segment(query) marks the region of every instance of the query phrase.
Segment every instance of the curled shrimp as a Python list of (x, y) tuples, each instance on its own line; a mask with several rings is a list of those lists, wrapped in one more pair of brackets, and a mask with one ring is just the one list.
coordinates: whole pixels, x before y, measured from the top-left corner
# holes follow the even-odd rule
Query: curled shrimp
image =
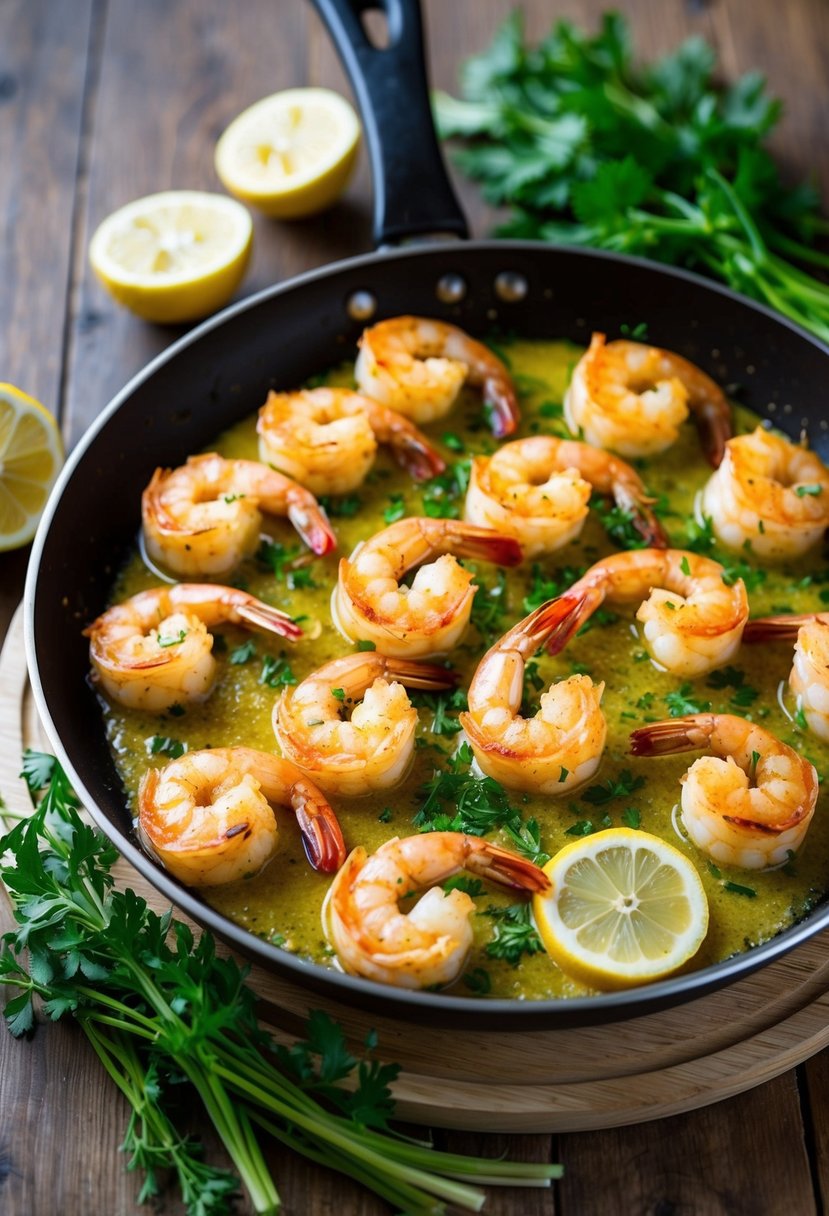
[(309, 490), (262, 463), (248, 460), (228, 460), (215, 453), (190, 457), (185, 465), (173, 470), (157, 469), (142, 496), (142, 520), (145, 545), (149, 558), (181, 577), (227, 574), (256, 549), (259, 541), (262, 513), (288, 517), (301, 538), (316, 554), (324, 554), (336, 547), (336, 539), (325, 514)]
[[(373, 641), (379, 653), (402, 658), (447, 653), (459, 640), (468, 625), (475, 588), (472, 574), (457, 563), (454, 554), (509, 566), (521, 562), (521, 548), (514, 539), (458, 520), (411, 517), (398, 521), (356, 547), (350, 558), (340, 560), (338, 583), (331, 601), (334, 618), (342, 633), (352, 641)], [(419, 568), (410, 587), (399, 583), (405, 573), (431, 558), (438, 558)]]
[(713, 560), (688, 551), (672, 549), (645, 549), (615, 554), (597, 562), (564, 594), (572, 609), (569, 622), (560, 627), (548, 645), (549, 652), (557, 654), (602, 603), (620, 604), (641, 601), (636, 616), (643, 624), (644, 644), (653, 661), (677, 676), (697, 676), (729, 662), (739, 647), (749, 609), (745, 585), (741, 579), (726, 581), (723, 567)]
[(491, 350), (456, 326), (442, 321), (412, 316), (402, 316), (382, 321), (363, 332), (355, 368), (355, 377), (358, 390), (421, 424), (442, 418), (451, 407), (465, 381), (482, 389), (484, 406), (489, 412), (493, 434), (500, 438), (515, 432), (519, 419), (519, 409), (515, 388), (506, 366)]
[(748, 869), (760, 869), (782, 863), (801, 846), (816, 806), (819, 779), (813, 766), (768, 731), (744, 718), (725, 714), (696, 714), (647, 725), (631, 733), (633, 755), (653, 756), (705, 748), (714, 754), (696, 759), (682, 779), (682, 820), (693, 842), (716, 862)]
[(716, 537), (729, 548), (737, 551), (749, 544), (755, 554), (766, 559), (780, 560), (801, 555), (820, 541), (829, 524), (829, 471), (816, 454), (758, 426), (753, 433), (732, 438), (727, 443), (723, 461), (707, 482), (702, 494), (702, 511), (711, 518)]
[(212, 655), (213, 639), (208, 629), (227, 623), (263, 630), (294, 641), (303, 633), (285, 614), (238, 589), (215, 584), (179, 584), (148, 589), (108, 609), (83, 631), (90, 640), (90, 657), (93, 668), (92, 679), (114, 700), (129, 708), (158, 713), (181, 701), (201, 701), (209, 695), (215, 681), (216, 663)]
[(589, 347), (576, 366), (564, 400), (565, 417), (572, 432), (583, 434), (589, 443), (635, 458), (661, 452), (673, 444), (689, 411), (693, 414), (706, 458), (716, 469), (722, 459), (725, 443), (732, 433), (731, 408), (723, 392), (709, 376), (691, 362), (667, 350), (626, 340), (607, 342), (604, 334), (594, 333)]
[(584, 443), (540, 435), (513, 441), (502, 446), (491, 458), (477, 457), (473, 460), (465, 507), (465, 518), (472, 523), (493, 528), (520, 541), (525, 557), (552, 552), (573, 540), (580, 532), (587, 514), (591, 490), (612, 497), (617, 506), (629, 514), (636, 529), (649, 545), (665, 548), (669, 541), (652, 511), (642, 481), (632, 467), (615, 456)]
[(570, 605), (562, 599), (548, 601), (515, 626), (488, 651), (477, 668), (468, 692), (469, 711), (459, 717), (482, 772), (511, 788), (548, 795), (565, 794), (591, 777), (599, 765), (606, 738), (606, 722), (600, 706), (605, 683), (594, 685), (589, 676), (577, 674), (552, 685), (541, 697), (540, 708), (532, 719), (520, 716), (525, 664), (569, 616)]
[(752, 619), (748, 622), (743, 637), (745, 643), (764, 643), (778, 641), (795, 641), (793, 663), (789, 677), (789, 686), (795, 697), (798, 710), (802, 712), (808, 726), (819, 738), (829, 742), (829, 613), (815, 613)]
[[(437, 885), (463, 869), (502, 886), (532, 892), (549, 890), (547, 875), (531, 862), (478, 837), (456, 832), (432, 832), (388, 841), (369, 857), (362, 847), (354, 849), (332, 883), (324, 912), (329, 939), (344, 970), (389, 985), (412, 989), (451, 984), (460, 973), (473, 940), (470, 917), (475, 904), (468, 894), (456, 889), (446, 893)], [(429, 888), (409, 914), (399, 910), (399, 899)]]
[(284, 690), (274, 709), (274, 729), (283, 754), (311, 776), (326, 792), (352, 796), (395, 786), (405, 778), (413, 758), (418, 715), (404, 688), (445, 689), (455, 682), (454, 673), (442, 667), (368, 652), (345, 656), (324, 665), (293, 688)]
[(344, 388), (321, 387), (289, 393), (271, 393), (259, 413), (257, 425), (260, 457), (316, 494), (345, 494), (361, 485), (373, 463), (378, 443), (388, 444), (396, 460), (414, 479), (420, 481), (436, 476), (445, 470), (445, 462), (423, 433), (405, 416), (368, 397)]
[(278, 837), (278, 827), (271, 804), (290, 808), (298, 821), (307, 857), (315, 869), (333, 873), (345, 859), (345, 846), (337, 817), (323, 795), (295, 765), (272, 754), (244, 747), (205, 749), (186, 753), (160, 770), (148, 769), (139, 787), (139, 836), (144, 846), (180, 881), (191, 886), (216, 886), (257, 874), (274, 853)]

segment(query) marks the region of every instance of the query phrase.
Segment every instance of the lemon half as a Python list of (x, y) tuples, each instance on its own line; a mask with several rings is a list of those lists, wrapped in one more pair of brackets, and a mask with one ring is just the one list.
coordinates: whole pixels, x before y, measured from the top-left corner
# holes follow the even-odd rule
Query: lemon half
[(252, 239), (252, 220), (246, 208), (225, 196), (197, 191), (169, 191), (138, 199), (106, 217), (93, 235), (89, 250), (90, 263), (101, 281), (121, 304), (146, 320), (163, 323), (185, 322), (205, 317), (227, 303), (241, 281), (249, 261)]
[(63, 463), (63, 449), (60, 434), (52, 415), (36, 400), (7, 383), (0, 383), (0, 551), (21, 547), (32, 539), (49, 492)]
[(286, 219), (302, 217), (324, 210), (335, 202), (345, 188), (355, 164), (361, 128), (353, 108), (339, 94), (323, 88), (302, 88), (283, 91), (264, 98), (244, 111), (228, 126), (215, 148), (215, 168), (226, 190), (272, 217)]
[(553, 885), (550, 893), (534, 896), (533, 909), (537, 926), (548, 953), (567, 974), (597, 989), (620, 989), (658, 980), (677, 970), (697, 952), (708, 930), (708, 902), (697, 869), (682, 853), (659, 838), (635, 829), (609, 829), (564, 847), (544, 868)]

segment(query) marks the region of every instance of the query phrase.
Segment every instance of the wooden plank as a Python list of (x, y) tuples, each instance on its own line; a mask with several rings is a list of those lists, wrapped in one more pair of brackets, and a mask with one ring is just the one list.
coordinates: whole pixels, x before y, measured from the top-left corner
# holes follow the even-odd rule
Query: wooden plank
[[(7, 0), (0, 8), (0, 228), (4, 235), (0, 247), (0, 379), (8, 379), (40, 399), (52, 412), (59, 412), (63, 369), (63, 344), (72, 253), (74, 186), (81, 145), (84, 90), (93, 1), (81, 0)], [(88, 1112), (87, 1134), (96, 1136), (104, 1104), (96, 1100), (101, 1085), (83, 1084), (84, 1063), (73, 1046), (77, 1036), (60, 1030), (47, 1045), (20, 1045), (0, 1031), (0, 1207), (7, 1216), (60, 1209), (60, 1202), (40, 1202), (44, 1195), (38, 1176), (60, 1184), (73, 1172), (68, 1153), (55, 1152), (55, 1146), (71, 1141), (78, 1108)], [(21, 595), (28, 551), (0, 555), (0, 635), (4, 634), (12, 612)], [(82, 1105), (76, 1109), (55, 1100), (69, 1083)], [(0, 934), (11, 926), (7, 905), (0, 899)]]
[(739, 1098), (667, 1120), (621, 1129), (559, 1138), (560, 1156), (566, 1172), (560, 1186), (562, 1216), (605, 1216), (609, 1213), (710, 1216), (759, 1216), (790, 1212), (803, 1216), (817, 1212), (801, 1128), (798, 1096), (793, 1072)]
[(825, 1050), (808, 1061), (800, 1071), (803, 1103), (806, 1111), (806, 1141), (822, 1212), (829, 1210), (829, 1050)]
[(60, 404), (64, 327), (70, 266), (75, 175), (79, 156), (85, 72), (93, 0), (5, 0), (0, 10), (0, 207), (0, 379), (10, 381), (41, 400), (55, 414)]
[[(316, 19), (304, 4), (247, 3), (241, 12), (223, 0), (169, 4), (167, 0), (145, 0), (139, 24), (130, 0), (113, 0), (108, 16), (86, 208), (81, 237), (82, 251), (98, 223), (115, 208), (137, 197), (173, 187), (223, 191), (213, 167), (213, 149), (218, 136), (240, 111), (268, 92), (321, 81), (317, 54), (326, 73), (332, 65), (318, 42), (313, 57), (309, 50), (309, 31)], [(91, 275), (84, 258), (76, 330), (71, 346), (67, 408), (70, 432), (75, 439), (128, 378), (184, 330), (148, 325), (116, 306)], [(240, 293), (245, 295), (305, 270), (367, 247), (369, 222), (364, 169), (339, 205), (324, 217), (284, 224), (256, 215), (253, 262)]]

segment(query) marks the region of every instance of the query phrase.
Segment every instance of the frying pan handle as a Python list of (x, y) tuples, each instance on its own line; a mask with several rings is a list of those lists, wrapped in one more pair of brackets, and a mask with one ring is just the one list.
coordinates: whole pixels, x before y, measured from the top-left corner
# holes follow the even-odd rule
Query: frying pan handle
[[(426, 235), (468, 236), (467, 224), (448, 178), (432, 120), (424, 54), (423, 31), (419, 0), (312, 0), (328, 29), (352, 83), (362, 115), (374, 182), (374, 242), (379, 247)], [(381, 49), (370, 44), (360, 14), (376, 8), (385, 12), (388, 28), (388, 46)]]

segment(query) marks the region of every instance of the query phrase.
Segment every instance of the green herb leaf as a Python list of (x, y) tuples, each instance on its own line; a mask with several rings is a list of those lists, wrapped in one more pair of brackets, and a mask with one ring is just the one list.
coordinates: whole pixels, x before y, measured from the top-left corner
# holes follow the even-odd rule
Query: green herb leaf
[(484, 914), (495, 920), (495, 931), (493, 939), (486, 945), (485, 952), (489, 957), (503, 959), (514, 966), (518, 964), (522, 956), (543, 952), (544, 948), (538, 935), (530, 920), (530, 909), (527, 903), (509, 905), (505, 907), (489, 907)]
[(268, 655), (263, 658), (263, 664), (258, 682), (272, 688), (278, 688), (297, 684), (297, 678), (294, 674), (287, 660), (283, 657), (274, 657)]

